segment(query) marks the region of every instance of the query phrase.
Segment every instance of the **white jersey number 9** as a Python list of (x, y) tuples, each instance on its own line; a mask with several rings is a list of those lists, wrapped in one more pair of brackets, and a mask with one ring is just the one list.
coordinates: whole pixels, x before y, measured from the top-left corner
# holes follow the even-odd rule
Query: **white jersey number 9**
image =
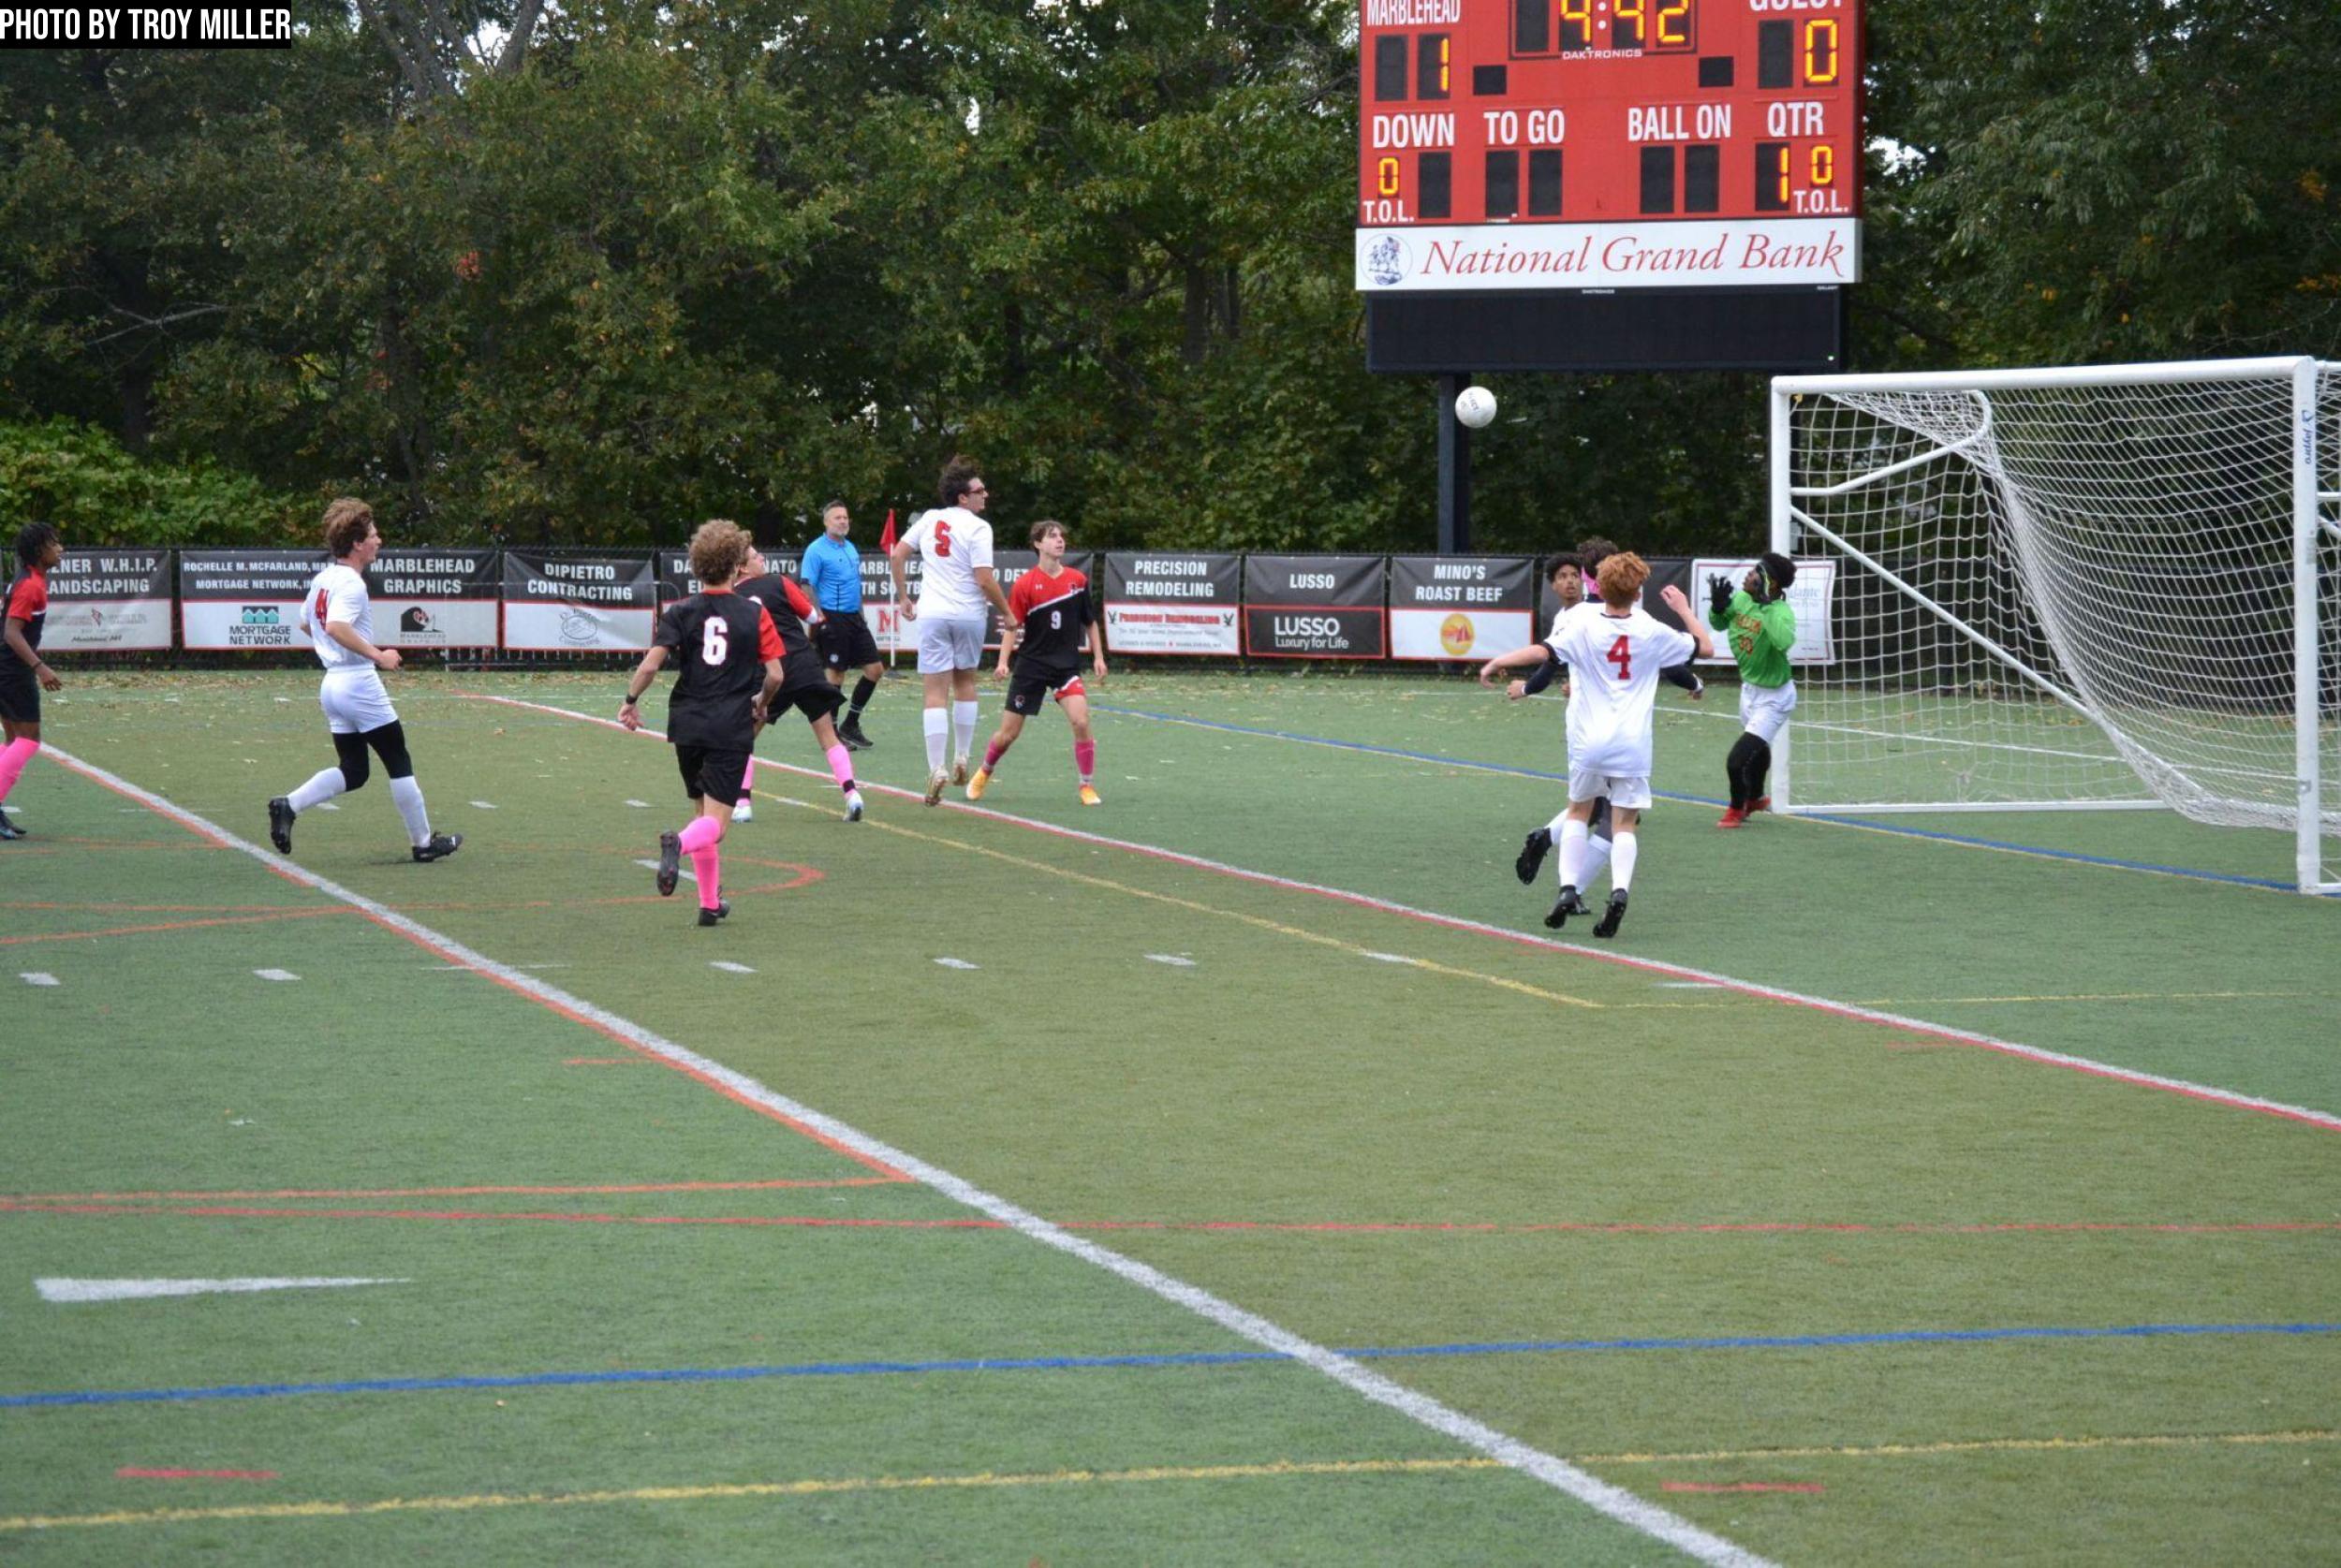
[(728, 653), (728, 625), (720, 617), (711, 615), (703, 623), (702, 651), (703, 661), (710, 666), (720, 666), (725, 663)]

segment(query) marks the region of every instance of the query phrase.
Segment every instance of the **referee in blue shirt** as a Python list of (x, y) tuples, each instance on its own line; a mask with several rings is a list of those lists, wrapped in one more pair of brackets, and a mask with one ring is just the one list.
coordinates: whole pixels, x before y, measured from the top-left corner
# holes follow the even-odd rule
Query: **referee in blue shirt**
[(854, 750), (866, 750), (875, 744), (861, 729), (861, 717), (886, 668), (861, 610), (862, 600), (859, 549), (850, 541), (850, 514), (845, 502), (833, 499), (822, 508), (823, 533), (803, 550), (800, 571), (822, 615), (816, 631), (818, 651), (831, 684), (842, 686), (847, 669), (858, 667), (861, 677), (851, 693), (846, 714), (837, 726), (838, 738)]

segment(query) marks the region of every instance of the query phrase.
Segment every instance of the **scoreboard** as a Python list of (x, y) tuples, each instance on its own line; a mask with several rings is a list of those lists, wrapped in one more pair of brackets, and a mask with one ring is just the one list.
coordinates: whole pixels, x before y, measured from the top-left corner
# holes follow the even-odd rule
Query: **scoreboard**
[(1355, 286), (1368, 297), (1370, 359), (1376, 369), (1644, 368), (1707, 364), (1837, 369), (1842, 287), (1860, 279), (1862, 40), (1860, 0), (1362, 0)]

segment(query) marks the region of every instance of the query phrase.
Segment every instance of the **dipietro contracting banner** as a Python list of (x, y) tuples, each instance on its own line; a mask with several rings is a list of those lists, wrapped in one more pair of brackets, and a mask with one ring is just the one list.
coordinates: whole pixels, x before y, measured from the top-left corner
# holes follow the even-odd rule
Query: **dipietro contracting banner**
[(589, 556), (574, 552), (508, 550), (504, 552), (504, 648), (516, 651), (643, 651), (650, 646), (658, 598), (658, 584), (654, 562), (649, 554)]
[(495, 550), (488, 549), (448, 548), (383, 550), (364, 575), (373, 608), (376, 645), (402, 649), (434, 648), (493, 649), (497, 645), (500, 579)]
[(1109, 651), (1120, 652), (1236, 655), (1242, 652), (1238, 623), (1242, 558), (1234, 554), (1151, 552), (1141, 554), (1115, 552), (1103, 557), (1103, 621)]
[(299, 611), (309, 583), (328, 561), (322, 550), (184, 550), (177, 554), (183, 648), (192, 651), (306, 648), (311, 640), (299, 627)]
[(1254, 555), (1244, 557), (1244, 648), (1251, 656), (1290, 658), (1385, 658), (1385, 557), (1378, 555)]
[(49, 575), (50, 608), (45, 624), (44, 648), (77, 652), (169, 649), (172, 644), (171, 562), (167, 550), (68, 550)]
[(1392, 556), (1390, 560), (1390, 615), (1392, 658), (1431, 660), (1486, 659), (1533, 641), (1534, 563), (1526, 557)]

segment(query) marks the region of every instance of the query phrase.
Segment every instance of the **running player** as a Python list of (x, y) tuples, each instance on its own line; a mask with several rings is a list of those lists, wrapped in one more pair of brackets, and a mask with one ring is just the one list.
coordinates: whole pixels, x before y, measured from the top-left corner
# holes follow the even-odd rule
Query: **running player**
[[(832, 718), (844, 702), (837, 686), (826, 679), (814, 652), (804, 619), (814, 614), (813, 603), (797, 584), (784, 575), (773, 573), (763, 554), (751, 545), (735, 592), (760, 604), (771, 618), (782, 641), (784, 683), (770, 711), (792, 706), (804, 715), (846, 799), (847, 821), (861, 821), (865, 805), (857, 786), (849, 753)], [(751, 753), (732, 821), (751, 821), (755, 761)]]
[(1770, 810), (1771, 800), (1765, 790), (1773, 743), (1797, 703), (1789, 657), (1796, 638), (1795, 615), (1784, 593), (1797, 573), (1794, 562), (1786, 555), (1767, 551), (1747, 574), (1736, 594), (1726, 576), (1712, 578), (1710, 625), (1724, 633), (1742, 677), (1740, 709), (1744, 731), (1726, 759), (1730, 804), (1716, 826), (1726, 829), (1741, 828), (1750, 814)]
[[(16, 551), (22, 570), (9, 588), (0, 616), (0, 802), (4, 802), (40, 745), (41, 690), (60, 690), (63, 681), (37, 654), (48, 605), (47, 575), (62, 558), (61, 539), (54, 526), (47, 523), (27, 523), (17, 533)], [(0, 841), (27, 837), (0, 809)]]
[(402, 725), (379, 675), (401, 668), (401, 654), (374, 643), (370, 598), (362, 574), (377, 555), (382, 542), (370, 507), (361, 500), (341, 497), (329, 505), (322, 519), (330, 562), (307, 586), (299, 620), (325, 670), (318, 696), (338, 760), (286, 796), (268, 800), (271, 840), (279, 853), (291, 854), (293, 824), (300, 813), (344, 792), (361, 789), (370, 777), (369, 750), (382, 762), (394, 803), (406, 828), (414, 861), (433, 861), (457, 852), (463, 835), (432, 831), (422, 791), (415, 781)]
[(674, 893), (683, 854), (691, 856), (699, 898), (698, 925), (712, 928), (731, 912), (720, 896), (720, 843), (740, 798), (756, 732), (766, 721), (772, 699), (783, 685), (783, 643), (765, 606), (733, 591), (753, 544), (737, 523), (718, 519), (700, 524), (689, 543), (691, 568), (702, 591), (669, 606), (660, 615), (653, 643), (631, 676), (617, 718), (629, 730), (640, 728), (640, 699), (671, 654), (679, 675), (670, 692), (667, 730), (686, 793), (699, 808), (685, 830), (661, 832), (655, 887), (662, 897)]
[(850, 515), (845, 501), (833, 500), (823, 508), (823, 534), (803, 551), (802, 569), (804, 580), (822, 614), (816, 630), (817, 646), (829, 680), (841, 687), (848, 668), (860, 671), (844, 720), (836, 725), (838, 737), (852, 750), (868, 749), (876, 743), (861, 730), (861, 717), (886, 669), (862, 612), (862, 593), (859, 550), (850, 539)]
[[(1000, 725), (987, 746), (984, 761), (965, 786), (968, 800), (979, 800), (998, 762), (1021, 734), (1026, 717), (1038, 712), (1045, 696), (1053, 696), (1071, 724), (1081, 803), (1089, 807), (1102, 803), (1094, 783), (1095, 750), (1079, 659), (1081, 640), (1093, 621), (1086, 577), (1062, 564), (1067, 540), (1063, 523), (1044, 520), (1032, 525), (1030, 539), (1039, 558), (1038, 564), (1020, 577), (1009, 595), (1009, 616), (1003, 625), (1003, 643), (994, 674), (1010, 681)], [(1092, 637), (1093, 672), (1102, 681), (1107, 672), (1101, 637)]]
[[(986, 600), (1000, 612), (1004, 628), (1013, 618), (993, 568), (993, 528), (981, 516), (990, 492), (975, 463), (955, 456), (945, 469), (938, 487), (941, 507), (924, 514), (896, 543), (889, 560), (897, 601), (906, 599), (906, 564), (913, 550), (921, 557), (921, 594), (915, 604), (905, 603), (903, 615), (919, 626), (918, 667), (923, 688), (923, 724), (930, 775), (924, 803), (937, 805), (948, 784), (965, 784), (978, 715), (977, 679), (984, 639)], [(944, 765), (947, 740), (954, 761), (948, 773)]]

